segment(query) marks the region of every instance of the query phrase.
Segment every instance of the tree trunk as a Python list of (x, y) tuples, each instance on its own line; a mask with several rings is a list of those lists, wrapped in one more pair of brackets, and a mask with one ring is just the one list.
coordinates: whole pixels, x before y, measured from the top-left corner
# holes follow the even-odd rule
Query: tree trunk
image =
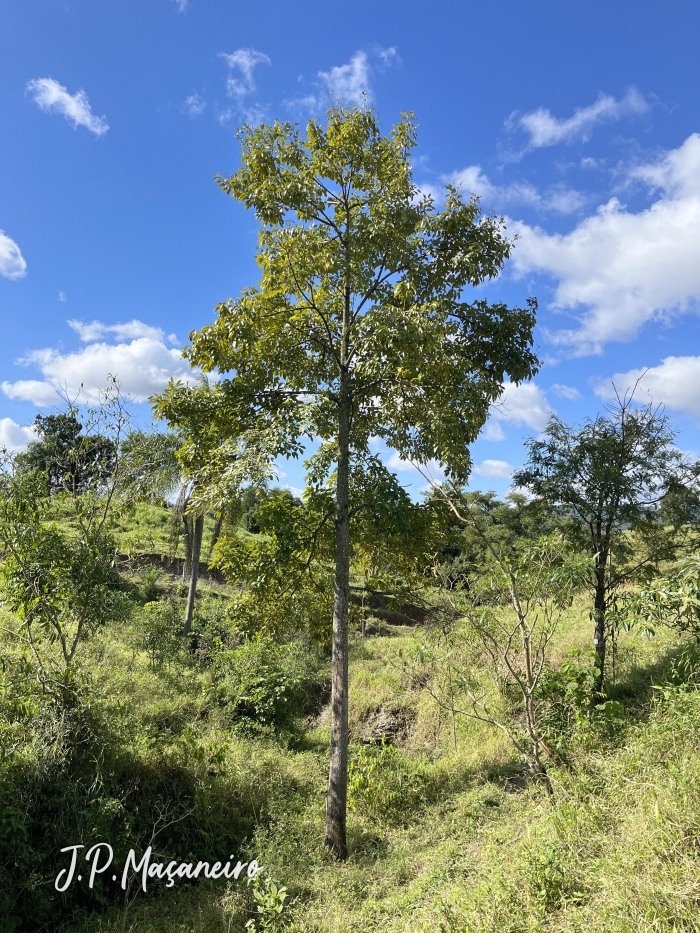
[(342, 366), (340, 380), (337, 484), (336, 495), (336, 562), (334, 596), (332, 655), (331, 737), (330, 761), (326, 808), (325, 848), (342, 861), (347, 858), (346, 825), (348, 770), (348, 632), (350, 551), (349, 528), (349, 437), (350, 417), (349, 380), (347, 368)]
[(183, 578), (186, 579), (191, 575), (193, 541), (194, 537), (192, 528), (193, 524), (191, 514), (183, 513), (182, 518), (184, 533), (184, 550), (183, 573)]
[(198, 578), (201, 547), (203, 534), (204, 522), (204, 514), (197, 517), (194, 523), (194, 532), (192, 538), (192, 551), (190, 580), (185, 620), (183, 632), (183, 637), (186, 637), (190, 632), (195, 602)]
[(606, 647), (606, 602), (607, 590), (605, 578), (605, 561), (596, 570), (596, 580), (594, 604), (594, 618), (595, 622), (594, 635), (594, 647), (596, 652), (598, 672), (596, 676), (595, 691), (600, 694), (603, 688), (605, 673)]
[(224, 520), (224, 511), (222, 509), (216, 518), (215, 524), (212, 533), (211, 540), (209, 546), (208, 559), (210, 560), (214, 548), (221, 534)]

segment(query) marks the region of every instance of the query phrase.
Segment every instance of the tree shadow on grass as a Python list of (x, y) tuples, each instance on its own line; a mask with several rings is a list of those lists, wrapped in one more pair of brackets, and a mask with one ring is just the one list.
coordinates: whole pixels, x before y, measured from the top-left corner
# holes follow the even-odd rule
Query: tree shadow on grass
[(668, 681), (679, 658), (689, 652), (691, 657), (695, 655), (695, 667), (700, 666), (700, 645), (696, 640), (688, 640), (669, 647), (658, 657), (646, 664), (634, 664), (612, 683), (608, 681), (607, 690), (608, 699), (619, 701), (625, 709), (627, 717), (635, 721), (643, 721), (647, 719), (652, 709), (652, 701), (656, 692), (654, 688)]

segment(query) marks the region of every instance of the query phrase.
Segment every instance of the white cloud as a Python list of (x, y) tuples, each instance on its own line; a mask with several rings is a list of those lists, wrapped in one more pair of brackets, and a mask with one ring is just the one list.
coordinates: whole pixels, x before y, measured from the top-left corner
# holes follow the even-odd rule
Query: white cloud
[(618, 120), (626, 116), (643, 114), (648, 111), (649, 105), (643, 96), (636, 88), (631, 87), (624, 97), (618, 100), (609, 95), (601, 95), (596, 102), (586, 107), (576, 109), (571, 117), (564, 119), (555, 118), (548, 109), (541, 107), (531, 112), (521, 115), (516, 112), (510, 116), (506, 124), (509, 129), (520, 128), (529, 135), (529, 141), (526, 151), (558, 144), (589, 139), (594, 127), (601, 122)]
[(391, 471), (413, 473), (416, 478), (422, 478), (424, 472), (429, 477), (438, 482), (443, 481), (445, 477), (440, 465), (436, 460), (431, 460), (425, 465), (420, 465), (420, 470), (411, 462), (401, 458), (397, 452), (393, 451), (384, 463), (385, 467)]
[[(89, 323), (74, 319), (70, 319), (66, 323), (77, 333), (81, 342), (92, 343), (104, 337), (111, 335), (117, 338), (138, 338), (145, 337), (154, 340), (162, 340), (164, 335), (161, 329), (135, 319), (129, 322), (112, 325), (107, 325), (95, 320)], [(172, 337), (168, 338), (172, 342)]]
[(465, 192), (478, 194), (489, 206), (525, 205), (546, 212), (552, 211), (563, 214), (576, 213), (586, 204), (586, 198), (579, 192), (562, 185), (551, 186), (543, 193), (528, 182), (515, 182), (504, 185), (494, 185), (482, 171), (480, 165), (472, 165), (443, 177), (443, 181), (462, 188)]
[(51, 78), (43, 78), (30, 81), (25, 89), (33, 95), (35, 103), (43, 110), (47, 112), (57, 112), (63, 115), (74, 127), (84, 126), (91, 132), (98, 136), (105, 134), (109, 128), (104, 117), (98, 117), (92, 114), (90, 104), (86, 94), (82, 89), (72, 95), (68, 93), (67, 89)]
[(201, 115), (204, 111), (207, 105), (205, 100), (195, 91), (185, 99), (183, 106), (186, 113), (191, 117), (195, 117)]
[(181, 13), (185, 12), (188, 6), (188, 0), (173, 0), (177, 7), (177, 12)]
[[(333, 67), (327, 72), (321, 71), (317, 73), (319, 92), (284, 101), (285, 105), (297, 112), (307, 112), (324, 109), (330, 104), (338, 104), (362, 106), (366, 103), (372, 103), (374, 97), (371, 85), (371, 78), (374, 70), (367, 51), (359, 50), (353, 54), (348, 63)], [(382, 71), (400, 60), (395, 47), (384, 48), (377, 46), (370, 51), (378, 71)]]
[(506, 435), (500, 423), (492, 418), (490, 418), (486, 423), (481, 433), (480, 437), (485, 440), (493, 442), (499, 442), (505, 440)]
[(385, 466), (390, 470), (397, 471), (412, 471), (416, 469), (410, 461), (403, 460), (398, 453), (394, 451), (385, 462)]
[(487, 459), (480, 464), (473, 466), (473, 472), (477, 475), (493, 479), (510, 479), (514, 470), (513, 466), (504, 460)]
[[(244, 47), (236, 50), (232, 53), (220, 53), (220, 57), (224, 59), (229, 69), (229, 75), (227, 81), (227, 95), (235, 99), (239, 105), (243, 104), (245, 98), (253, 92), (256, 88), (254, 77), (255, 68), (260, 64), (266, 64), (271, 66), (271, 60), (267, 55), (254, 49)], [(236, 76), (232, 73), (237, 71), (240, 76)]]
[(65, 303), (67, 300), (66, 294), (62, 291), (59, 291), (58, 296), (59, 303), (60, 302)]
[(696, 134), (691, 135), (679, 148), (662, 154), (656, 162), (644, 165), (636, 166), (629, 171), (628, 176), (630, 180), (643, 182), (653, 190), (661, 190), (666, 197), (679, 198), (691, 198), (700, 196), (700, 135)]
[(526, 426), (541, 432), (545, 427), (549, 417), (553, 410), (549, 404), (542, 390), (533, 382), (527, 382), (518, 384), (510, 383), (505, 384), (502, 394), (492, 408), (492, 417), (499, 421), (503, 421), (516, 426)]
[(25, 276), (27, 265), (16, 242), (15, 242), (0, 229), (0, 275), (4, 277), (12, 280), (21, 278)]
[(52, 406), (61, 400), (56, 387), (49, 382), (37, 380), (21, 380), (10, 382), (6, 380), (0, 386), (4, 394), (11, 399), (27, 400), (40, 407)]
[(296, 98), (288, 99), (284, 101), (285, 106), (298, 113), (310, 112), (318, 109), (321, 105), (319, 99), (316, 95), (312, 94)]
[(553, 384), (549, 390), (558, 396), (570, 400), (577, 400), (581, 398), (581, 394), (577, 388), (561, 384)]
[[(187, 381), (192, 380), (192, 371), (178, 350), (166, 346), (164, 333), (160, 329), (135, 321), (117, 325), (71, 321), (71, 326), (87, 346), (77, 351), (65, 353), (52, 348), (31, 351), (19, 364), (37, 366), (44, 380), (22, 380), (2, 383), (1, 389), (8, 397), (28, 400), (41, 407), (55, 403), (59, 392), (65, 391), (71, 398), (80, 392), (81, 401), (92, 402), (97, 400), (110, 374), (120, 382), (124, 392), (138, 401), (142, 401), (152, 394), (163, 389), (171, 377)], [(120, 342), (108, 343), (99, 339), (112, 334)]]
[(543, 209), (553, 211), (562, 214), (569, 214), (581, 211), (587, 202), (586, 198), (581, 192), (563, 185), (553, 185), (543, 195), (541, 204)]
[(38, 438), (31, 427), (26, 427), (18, 425), (11, 419), (7, 417), (5, 418), (0, 418), (0, 448), (6, 448), (11, 451), (17, 452), (26, 449), (27, 445)]
[(621, 394), (639, 382), (635, 395), (636, 401), (645, 401), (650, 398), (654, 403), (662, 403), (670, 409), (682, 411), (694, 416), (700, 416), (700, 356), (669, 356), (662, 360), (660, 365), (647, 369), (634, 369), (624, 373), (616, 373), (609, 379), (596, 380), (594, 390), (597, 396), (606, 400), (614, 397), (613, 384)]
[(388, 48), (376, 47), (375, 52), (385, 67), (389, 67), (394, 61), (400, 61), (396, 47), (393, 46)]
[(370, 67), (367, 55), (364, 51), (357, 51), (347, 64), (331, 68), (329, 72), (319, 72), (318, 76), (325, 85), (328, 95), (334, 103), (338, 101), (349, 104), (362, 104), (365, 100), (369, 102), (372, 98), (372, 92), (370, 86)]
[(552, 276), (558, 281), (552, 306), (558, 310), (572, 309), (579, 312), (580, 327), (551, 335), (555, 343), (570, 345), (577, 354), (600, 353), (606, 342), (634, 339), (643, 323), (656, 319), (669, 320), (673, 315), (694, 310), (700, 297), (700, 265), (697, 245), (700, 241), (700, 135), (694, 133), (678, 149), (666, 154), (652, 164), (635, 168), (628, 174), (631, 180), (645, 182), (662, 193), (649, 208), (637, 213), (628, 212), (615, 197), (567, 234), (549, 234), (538, 228), (513, 221), (509, 228), (521, 236), (513, 255), (514, 269), (521, 274), (541, 272)]

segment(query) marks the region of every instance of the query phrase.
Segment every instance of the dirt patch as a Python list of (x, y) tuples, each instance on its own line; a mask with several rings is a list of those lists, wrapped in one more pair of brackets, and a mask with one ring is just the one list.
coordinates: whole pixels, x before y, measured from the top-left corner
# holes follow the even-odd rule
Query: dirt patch
[(409, 708), (398, 706), (383, 706), (378, 708), (367, 717), (359, 728), (357, 738), (364, 744), (375, 744), (385, 742), (389, 744), (395, 744), (405, 739), (408, 735), (415, 720), (415, 712)]
[[(398, 744), (407, 738), (415, 721), (415, 712), (410, 708), (398, 706), (381, 706), (372, 711), (367, 715), (359, 726), (351, 727), (350, 732), (352, 740), (366, 745), (386, 743), (391, 744)], [(329, 703), (315, 716), (309, 717), (305, 722), (306, 728), (331, 727), (331, 708)]]
[(350, 598), (351, 602), (362, 607), (367, 615), (372, 615), (393, 624), (408, 625), (415, 625), (425, 622), (429, 611), (424, 607), (408, 603), (398, 604), (389, 594), (357, 587), (351, 587)]
[[(118, 558), (119, 568), (128, 571), (142, 571), (152, 568), (157, 568), (170, 575), (183, 577), (184, 565), (184, 558), (174, 557), (153, 553), (142, 553), (133, 555), (120, 554)], [(199, 576), (204, 579), (212, 580), (224, 584), (227, 580), (221, 571), (209, 568), (207, 562), (199, 562)]]

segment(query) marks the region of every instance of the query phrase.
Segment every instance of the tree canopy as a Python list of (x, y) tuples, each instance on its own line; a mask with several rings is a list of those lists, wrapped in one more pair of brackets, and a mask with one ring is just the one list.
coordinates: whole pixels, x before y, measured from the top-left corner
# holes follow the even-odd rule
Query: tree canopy
[(70, 406), (69, 411), (46, 415), (37, 414), (34, 423), (34, 431), (38, 437), (18, 459), (18, 465), (43, 474), (52, 492), (69, 491), (80, 493), (97, 486), (108, 478), (114, 468), (116, 453), (114, 441), (98, 433), (87, 434), (74, 409)]

